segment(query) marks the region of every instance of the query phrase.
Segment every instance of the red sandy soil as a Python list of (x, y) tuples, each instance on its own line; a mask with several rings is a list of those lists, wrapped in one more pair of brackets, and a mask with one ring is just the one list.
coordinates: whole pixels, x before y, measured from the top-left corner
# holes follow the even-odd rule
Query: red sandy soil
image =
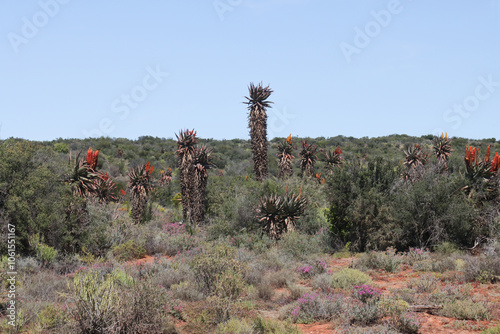
[[(487, 298), (491, 302), (496, 302), (499, 311), (493, 312), (492, 317), (493, 321), (472, 321), (462, 322), (462, 326), (460, 326), (461, 322), (454, 319), (419, 312), (419, 316), (422, 322), (420, 333), (425, 334), (454, 334), (479, 333), (485, 328), (497, 326), (500, 324), (499, 318), (500, 314), (500, 289), (499, 284), (475, 284), (472, 293), (475, 295), (481, 295)], [(381, 289), (383, 294), (388, 294), (395, 290), (407, 287), (406, 281), (412, 277), (417, 277), (418, 274), (409, 269), (397, 273), (373, 272), (370, 275), (374, 281), (374, 285)], [(336, 333), (331, 323), (323, 323), (306, 324), (299, 324), (298, 327), (306, 334), (325, 334)], [(334, 272), (350, 265), (354, 260), (354, 258), (331, 258), (328, 263), (328, 269)], [(464, 327), (481, 328), (478, 330), (460, 329)], [(463, 324), (469, 324), (465, 327)]]
[[(475, 295), (481, 295), (486, 298), (491, 302), (495, 302), (498, 307), (499, 311), (493, 312), (491, 321), (475, 321), (461, 322), (455, 319), (423, 313), (418, 314), (422, 322), (420, 333), (425, 334), (453, 334), (480, 333), (483, 329), (500, 325), (500, 289), (499, 284), (474, 284), (472, 293)], [(407, 287), (407, 282), (410, 278), (419, 276), (419, 274), (408, 268), (404, 270), (396, 273), (389, 273), (382, 271), (373, 271), (369, 273), (372, 278), (375, 286), (382, 290), (382, 294), (389, 294), (398, 289), (402, 289)], [(311, 324), (297, 324), (298, 328), (305, 334), (326, 334), (337, 333), (331, 323), (320, 322)], [(327, 264), (328, 270), (335, 272), (350, 266), (354, 262), (355, 258), (330, 258)], [(155, 258), (151, 256), (147, 256), (141, 259), (128, 262), (137, 265), (141, 265), (153, 263)], [(275, 318), (278, 316), (271, 311), (263, 312), (264, 317)], [(286, 289), (280, 289), (275, 292), (275, 296), (286, 295)], [(180, 329), (184, 326), (180, 321), (176, 326)], [(462, 329), (463, 327), (478, 328), (478, 330)]]

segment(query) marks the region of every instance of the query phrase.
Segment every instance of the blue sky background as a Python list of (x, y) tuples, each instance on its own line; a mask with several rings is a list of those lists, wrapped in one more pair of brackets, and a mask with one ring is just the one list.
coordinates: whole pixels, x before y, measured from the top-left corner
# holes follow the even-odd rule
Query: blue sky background
[[(421, 135), (446, 131), (449, 135), (472, 138), (499, 138), (500, 110), (500, 0), (399, 0), (220, 0), (134, 1), (24, 0), (20, 1), (2, 1), (0, 5), (0, 138), (19, 137), (36, 140), (98, 136), (135, 138), (146, 135), (170, 138), (181, 129), (196, 128), (200, 137), (217, 139), (248, 138), (247, 111), (243, 103), (249, 82), (269, 84), (274, 91), (270, 99), (276, 103), (268, 112), (270, 136), (336, 136), (373, 137), (395, 134)], [(348, 44), (358, 50), (349, 56), (341, 50)], [(158, 82), (148, 76), (151, 71), (161, 71)], [(122, 100), (128, 95), (133, 107)]]

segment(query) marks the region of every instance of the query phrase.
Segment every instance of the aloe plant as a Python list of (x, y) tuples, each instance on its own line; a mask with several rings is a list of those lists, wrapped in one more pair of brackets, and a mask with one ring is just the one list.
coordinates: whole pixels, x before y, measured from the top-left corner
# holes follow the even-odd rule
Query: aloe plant
[(342, 148), (338, 147), (334, 150), (329, 150), (324, 152), (325, 156), (324, 161), (326, 163), (325, 168), (328, 172), (329, 174), (333, 174), (335, 168), (342, 166), (343, 162), (342, 155), (341, 157), (342, 152)]
[(177, 150), (176, 152), (178, 159), (179, 174), (181, 191), (181, 200), (183, 212), (183, 220), (188, 223), (191, 223), (193, 219), (192, 204), (195, 191), (192, 184), (192, 175), (194, 175), (194, 162), (196, 151), (197, 138), (196, 137), (196, 130), (190, 130), (180, 131), (178, 135), (176, 133), (177, 141)]
[(307, 176), (314, 177), (314, 167), (317, 160), (317, 146), (313, 144), (312, 145), (307, 143), (307, 139), (302, 142), (302, 149), (299, 154), (300, 154), (300, 165), (303, 176)]
[(129, 181), (127, 186), (131, 194), (132, 214), (135, 223), (139, 223), (143, 221), (149, 193), (153, 190), (153, 179), (152, 175), (153, 167), (147, 160), (147, 163), (133, 168), (128, 172)]
[(272, 238), (278, 240), (281, 238), (282, 234), (294, 229), (295, 222), (305, 211), (307, 204), (307, 200), (299, 195), (290, 195), (286, 194), (282, 196), (275, 194), (274, 195), (266, 196), (260, 199), (260, 203), (257, 210), (259, 220), (262, 224), (262, 230)]
[(206, 198), (206, 190), (208, 179), (208, 170), (214, 167), (210, 160), (211, 158), (212, 150), (205, 146), (202, 145), (196, 148), (193, 164), (194, 164), (193, 185), (192, 183), (193, 188), (192, 207), (193, 217), (196, 223), (204, 221), (204, 209)]
[(273, 102), (267, 100), (273, 91), (268, 87), (263, 87), (262, 83), (260, 83), (256, 86), (251, 82), (249, 86), (249, 97), (244, 97), (249, 101), (243, 102), (248, 105), (249, 115), (248, 114), (252, 151), (253, 155), (254, 169), (256, 179), (260, 181), (267, 177), (268, 173), (267, 137), (267, 116), (266, 109), (270, 107)]
[(442, 166), (442, 170), (446, 170), (448, 169), (447, 162), (450, 156), (452, 151), (451, 144), (451, 139), (449, 139), (447, 133), (443, 134), (439, 137), (435, 137), (433, 143), (433, 147), (434, 155), (435, 155), (438, 162)]
[(479, 201), (496, 198), (498, 195), (500, 183), (498, 175), (498, 171), (500, 166), (500, 157), (496, 151), (494, 157), (490, 162), (490, 145), (488, 145), (484, 159), (480, 160), (479, 153), (480, 149), (468, 145), (465, 150), (464, 160), (466, 169), (465, 172), (465, 178), (468, 184), (462, 188), (469, 196), (479, 193)]
[(293, 158), (294, 160), (293, 151), (293, 142), (290, 134), (284, 141), (279, 143), (277, 148), (278, 152), (277, 154), (278, 158), (278, 166), (279, 170), (278, 174), (278, 178), (285, 178), (290, 177), (293, 173)]
[(101, 201), (107, 202), (116, 200), (116, 197), (114, 193), (116, 187), (114, 182), (110, 180), (109, 176), (97, 170), (97, 166), (99, 154), (99, 150), (93, 151), (90, 146), (85, 159), (80, 159), (80, 152), (75, 159), (75, 165), (66, 182), (71, 185), (74, 194), (81, 197), (96, 197)]

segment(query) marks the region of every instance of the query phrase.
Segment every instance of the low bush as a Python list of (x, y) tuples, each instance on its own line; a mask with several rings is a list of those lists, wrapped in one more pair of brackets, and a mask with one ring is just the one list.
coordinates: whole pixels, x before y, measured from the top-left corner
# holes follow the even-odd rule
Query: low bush
[(411, 312), (404, 312), (393, 317), (388, 320), (388, 323), (400, 333), (411, 334), (418, 334), (421, 326), (421, 322), (415, 314)]
[(347, 323), (359, 325), (367, 325), (375, 323), (379, 319), (380, 315), (378, 305), (371, 303), (364, 303), (360, 301), (355, 299), (351, 299), (345, 304), (343, 308), (342, 317)]
[(244, 286), (243, 273), (244, 275), (244, 267), (236, 258), (236, 249), (226, 244), (220, 243), (210, 243), (205, 246), (205, 251), (193, 258), (190, 264), (193, 270), (195, 281), (201, 292), (207, 296), (216, 295), (222, 298), (236, 299), (240, 294)]
[(468, 256), (464, 257), (465, 265), (464, 271), (465, 273), (465, 279), (468, 281), (472, 281), (476, 280), (482, 283), (493, 283), (500, 279), (500, 256)]
[(393, 273), (399, 270), (400, 266), (404, 261), (403, 255), (396, 254), (396, 250), (392, 248), (388, 248), (385, 252), (373, 252), (366, 253), (356, 260), (354, 266), (359, 269), (363, 270), (370, 269), (381, 269), (385, 271)]
[(418, 277), (410, 279), (407, 284), (409, 289), (411, 289), (417, 293), (428, 293), (434, 291), (437, 287), (437, 285), (438, 281), (436, 277), (432, 275), (425, 274)]
[(284, 315), (295, 323), (310, 323), (322, 320), (331, 320), (336, 317), (337, 317), (344, 311), (343, 306), (345, 299), (343, 295), (322, 295), (315, 293), (306, 293), (289, 307), (286, 311), (289, 313)]
[(447, 285), (436, 290), (431, 294), (430, 299), (432, 303), (438, 304), (442, 304), (453, 301), (458, 300), (462, 300), (469, 299), (471, 295), (472, 287), (470, 284), (459, 285), (451, 284), (447, 284)]
[(160, 285), (168, 289), (173, 285), (178, 284), (184, 281), (194, 281), (194, 274), (192, 269), (188, 263), (180, 261), (174, 260), (175, 261), (160, 264), (161, 266), (156, 274), (152, 278), (155, 284)]
[(76, 322), (77, 330), (82, 333), (171, 333), (176, 333), (175, 327), (168, 321), (168, 312), (172, 312), (173, 307), (168, 298), (165, 290), (153, 284), (145, 278), (141, 280), (135, 280), (127, 286), (120, 286), (115, 272), (111, 274), (104, 274), (96, 269), (77, 273), (74, 278), (74, 293), (70, 296), (71, 304), (70, 312)]
[(268, 301), (272, 299), (274, 295), (274, 291), (275, 291), (269, 280), (270, 279), (264, 279), (256, 286), (257, 290), (257, 296), (262, 299)]
[(351, 292), (352, 297), (364, 303), (376, 303), (379, 299), (381, 294), (380, 290), (377, 289), (369, 285), (359, 285), (361, 286), (355, 285)]
[(49, 270), (44, 270), (31, 275), (27, 275), (24, 280), (21, 289), (23, 295), (26, 300), (45, 302), (61, 302), (65, 300), (61, 297), (61, 293), (65, 293), (69, 290), (67, 285), (68, 279), (62, 277)]
[(441, 308), (440, 314), (447, 317), (459, 319), (464, 320), (482, 320), (489, 319), (490, 315), (488, 309), (481, 303), (475, 302), (471, 300), (457, 300), (443, 304), (442, 310)]
[(69, 321), (67, 312), (65, 312), (65, 307), (60, 307), (49, 304), (39, 312), (37, 319), (37, 329), (41, 331), (41, 332), (49, 330), (53, 331), (58, 330), (58, 332), (62, 332), (61, 330), (65, 325)]
[(323, 293), (327, 293), (332, 290), (331, 279), (332, 275), (328, 273), (324, 273), (314, 277), (311, 282), (311, 284), (314, 290), (320, 289)]
[(355, 285), (372, 284), (371, 278), (367, 274), (355, 269), (345, 268), (340, 271), (333, 274), (331, 278), (331, 286), (332, 288), (348, 290), (352, 289)]
[(98, 333), (110, 331), (113, 329), (119, 310), (121, 300), (121, 296), (116, 287), (115, 278), (111, 275), (103, 275), (98, 271), (84, 271), (75, 275), (73, 279), (74, 290), (74, 294), (71, 298), (75, 306), (70, 311), (77, 324), (79, 331), (83, 333)]
[(246, 319), (239, 319), (233, 318), (225, 322), (218, 325), (216, 331), (217, 334), (266, 334), (270, 333), (279, 334), (298, 334), (302, 333), (296, 326), (289, 322), (272, 319), (266, 319), (259, 317), (252, 320)]
[(146, 252), (144, 248), (133, 241), (130, 240), (122, 244), (113, 247), (112, 252), (114, 257), (119, 261), (128, 261), (141, 258), (145, 256)]
[(500, 334), (500, 326), (495, 326), (497, 327), (494, 327), (487, 329), (480, 333), (485, 334)]
[(203, 300), (204, 296), (191, 281), (182, 281), (182, 282), (169, 286), (174, 298), (186, 301), (194, 301)]
[(438, 244), (433, 248), (434, 252), (439, 253), (445, 255), (450, 255), (456, 253), (462, 253), (457, 245), (453, 243), (448, 241), (445, 241)]
[(282, 251), (291, 256), (298, 259), (303, 259), (309, 255), (319, 253), (322, 249), (320, 241), (318, 237), (299, 232), (295, 230), (285, 233), (279, 241), (278, 245)]
[(383, 298), (378, 302), (379, 312), (382, 317), (393, 317), (398, 316), (408, 311), (409, 307), (409, 303), (401, 299), (398, 299), (391, 297), (387, 298)]
[(269, 333), (280, 334), (299, 334), (302, 332), (297, 328), (298, 327), (287, 321), (282, 321), (274, 319), (265, 319), (261, 317), (254, 318), (253, 324), (254, 334), (265, 334)]
[(399, 334), (400, 332), (392, 328), (388, 325), (379, 325), (368, 327), (363, 327), (353, 326), (350, 324), (346, 324), (342, 329), (341, 334)]

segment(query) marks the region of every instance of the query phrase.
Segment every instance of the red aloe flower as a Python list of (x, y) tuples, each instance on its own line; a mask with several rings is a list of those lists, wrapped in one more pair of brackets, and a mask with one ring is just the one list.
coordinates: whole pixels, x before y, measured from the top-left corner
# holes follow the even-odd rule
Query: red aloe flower
[(491, 168), (491, 172), (495, 173), (498, 172), (500, 165), (500, 156), (497, 151), (496, 153), (495, 151), (495, 155), (492, 162)]
[(484, 160), (485, 162), (489, 162), (490, 150), (491, 145), (488, 145), (486, 152), (485, 158)]
[(92, 147), (89, 147), (87, 154), (87, 158), (86, 159), (87, 163), (90, 168), (95, 170), (97, 166), (99, 151), (97, 150), (94, 152), (93, 153)]

